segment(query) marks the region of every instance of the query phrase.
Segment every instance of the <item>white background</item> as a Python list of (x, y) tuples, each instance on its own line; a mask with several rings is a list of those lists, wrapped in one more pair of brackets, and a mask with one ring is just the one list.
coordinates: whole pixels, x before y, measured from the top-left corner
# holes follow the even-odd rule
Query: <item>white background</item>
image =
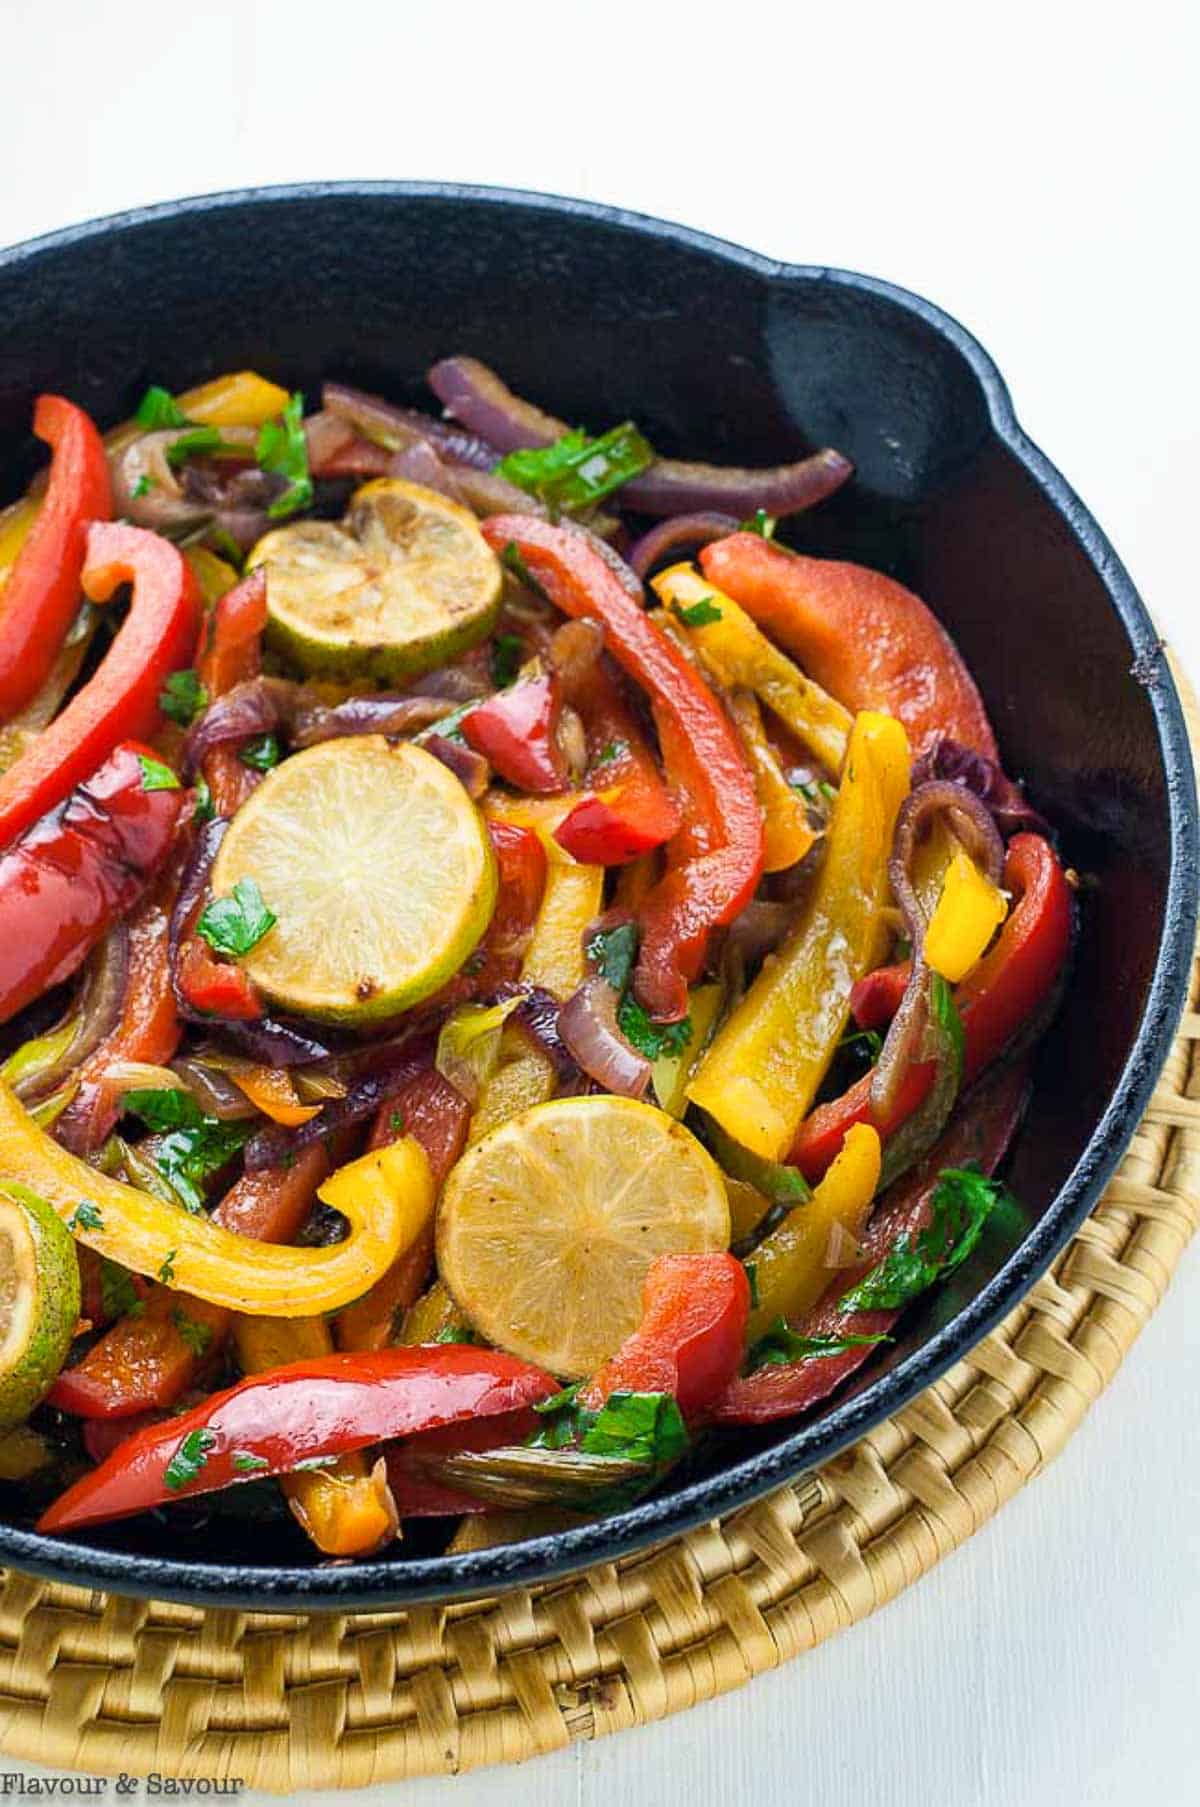
[[(1198, 508), (1196, 11), (1183, 4), (921, 4), (797, 6), (608, 3), (498, 6), (204, 0), (199, 7), (144, 0), (0, 0), (5, 77), (0, 117), (0, 244), (132, 204), (244, 184), (335, 177), (436, 177), (544, 188), (660, 213), (794, 261), (836, 263), (887, 277), (935, 298), (980, 335), (1005, 371), (1021, 418), (1105, 524), (1165, 633), (1200, 673), (1194, 551)], [(831, 1807), (1057, 1807), (1060, 1802), (1180, 1807), (1197, 1799), (1200, 1421), (1200, 1271), (1193, 1257), (1110, 1390), (1057, 1464), (962, 1551), (880, 1616), (738, 1694), (667, 1723), (509, 1771), (406, 1787), (412, 1807), (502, 1803), (713, 1807), (729, 1801)]]

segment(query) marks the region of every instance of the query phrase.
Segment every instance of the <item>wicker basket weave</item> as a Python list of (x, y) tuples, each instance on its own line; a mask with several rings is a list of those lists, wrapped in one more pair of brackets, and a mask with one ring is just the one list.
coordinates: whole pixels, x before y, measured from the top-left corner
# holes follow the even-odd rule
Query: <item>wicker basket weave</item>
[(1200, 968), (1196, 966), (1189, 1004), (1145, 1118), (1105, 1196), (1059, 1260), (1007, 1320), (939, 1382), (820, 1473), (653, 1553), (489, 1602), (356, 1617), (211, 1612), (103, 1595), (0, 1571), (0, 1753), (88, 1772), (241, 1778), (252, 1789), (346, 1787), (514, 1761), (669, 1715), (742, 1684), (879, 1608), (966, 1539), (1064, 1446), (1159, 1302), (1200, 1215)]

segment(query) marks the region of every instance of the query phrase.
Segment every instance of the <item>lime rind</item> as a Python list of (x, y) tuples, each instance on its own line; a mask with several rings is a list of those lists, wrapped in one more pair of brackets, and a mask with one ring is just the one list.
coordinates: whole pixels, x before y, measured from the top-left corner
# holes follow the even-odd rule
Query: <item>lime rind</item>
[(50, 1205), (18, 1182), (0, 1180), (0, 1433), (22, 1423), (45, 1395), (63, 1366), (81, 1311), (79, 1269), (73, 1239)]

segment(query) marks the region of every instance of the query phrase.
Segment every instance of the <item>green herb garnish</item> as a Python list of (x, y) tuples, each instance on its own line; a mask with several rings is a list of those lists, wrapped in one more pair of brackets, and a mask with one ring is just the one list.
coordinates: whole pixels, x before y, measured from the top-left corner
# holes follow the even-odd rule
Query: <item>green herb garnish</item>
[(1005, 1187), (971, 1167), (945, 1170), (940, 1174), (932, 1197), (930, 1223), (914, 1239), (907, 1233), (899, 1237), (893, 1249), (840, 1301), (840, 1310), (846, 1314), (862, 1311), (899, 1310), (965, 1262), (977, 1245), (988, 1217), (1006, 1195)]
[(793, 1332), (781, 1316), (749, 1350), (748, 1365), (751, 1371), (767, 1365), (788, 1365), (807, 1360), (837, 1356), (856, 1348), (876, 1345), (891, 1340), (885, 1335), (804, 1335)]
[(675, 1398), (667, 1393), (613, 1392), (598, 1412), (579, 1407), (577, 1397), (581, 1382), (537, 1404), (534, 1409), (549, 1421), (529, 1441), (531, 1446), (554, 1449), (576, 1447), (584, 1453), (642, 1463), (654, 1468), (664, 1467), (686, 1452), (690, 1440)]
[(277, 917), (266, 905), (257, 882), (251, 878), (243, 878), (237, 882), (231, 895), (214, 899), (203, 911), (196, 926), (196, 932), (218, 953), (234, 958), (244, 956), (256, 946), (277, 922)]
[(739, 531), (754, 533), (767, 540), (773, 539), (777, 526), (777, 519), (759, 507), (751, 518), (741, 523)]
[(133, 500), (139, 500), (149, 493), (152, 488), (156, 487), (156, 482), (148, 473), (144, 473), (139, 476), (130, 493)]
[(175, 1262), (178, 1252), (177, 1250), (170, 1250), (158, 1269), (158, 1278), (162, 1284), (168, 1285), (175, 1280)]
[(240, 748), (238, 756), (241, 762), (252, 769), (262, 772), (269, 771), (280, 762), (280, 750), (278, 740), (274, 733), (265, 733), (248, 741)]
[(145, 754), (137, 754), (142, 776), (142, 788), (146, 793), (180, 788), (180, 780), (174, 771), (167, 765)]
[(176, 1493), (198, 1478), (207, 1462), (210, 1451), (216, 1446), (217, 1436), (212, 1430), (197, 1428), (185, 1436), (174, 1453), (163, 1475), (164, 1486)]
[(433, 1340), (436, 1344), (460, 1344), (477, 1345), (482, 1341), (468, 1325), (456, 1323), (451, 1323), (442, 1327)]
[(493, 685), (498, 689), (508, 688), (516, 678), (524, 652), (524, 643), (518, 635), (507, 633), (496, 634), (493, 640), (491, 658), (491, 676)]
[(194, 820), (202, 823), (214, 819), (215, 811), (210, 788), (203, 776), (197, 776), (194, 787)]
[(629, 743), (623, 739), (618, 738), (610, 741), (601, 749), (594, 762), (595, 767), (598, 768), (615, 762), (629, 752)]
[(203, 1357), (211, 1345), (213, 1336), (211, 1328), (192, 1319), (182, 1309), (174, 1309), (171, 1314), (171, 1321), (185, 1345), (195, 1357)]
[(651, 1060), (681, 1055), (686, 1048), (692, 1033), (692, 1023), (690, 1015), (675, 1023), (661, 1024), (653, 1021), (643, 1007), (632, 996), (626, 995), (618, 1005), (617, 1020), (621, 1033), (632, 1046)]
[(158, 1137), (151, 1153), (152, 1163), (191, 1214), (199, 1214), (205, 1207), (205, 1188), (209, 1179), (226, 1165), (248, 1140), (253, 1125), (243, 1122), (223, 1122), (204, 1114), (188, 1092), (163, 1088), (131, 1090), (123, 1095), (123, 1108), (139, 1117)]
[(139, 404), (134, 417), (136, 425), (146, 432), (187, 426), (191, 424), (188, 418), (179, 407), (172, 394), (166, 389), (156, 384), (148, 388)]
[(628, 922), (596, 933), (589, 938), (586, 948), (587, 956), (601, 978), (618, 992), (623, 993), (629, 981), (638, 950), (639, 932), (636, 923)]
[(66, 1226), (71, 1232), (103, 1230), (102, 1212), (92, 1200), (82, 1199), (67, 1221)]
[(711, 596), (701, 598), (689, 605), (673, 604), (672, 609), (679, 620), (687, 627), (699, 627), (713, 623), (722, 619), (722, 611)]
[(213, 426), (196, 426), (185, 431), (166, 448), (167, 463), (174, 469), (192, 457), (211, 454), (226, 449), (220, 429)]
[(231, 1453), (231, 1464), (235, 1471), (241, 1473), (256, 1473), (269, 1468), (270, 1464), (267, 1459), (252, 1452), (238, 1450)]
[(307, 444), (303, 424), (304, 397), (300, 391), (291, 395), (278, 420), (265, 422), (260, 430), (256, 450), (257, 463), (265, 471), (284, 477), (289, 486), (267, 509), (271, 519), (285, 518), (310, 505), (313, 499), (313, 486), (309, 470)]
[(100, 1267), (100, 1288), (103, 1313), (106, 1320), (113, 1320), (123, 1317), (139, 1317), (144, 1311), (144, 1303), (136, 1288), (131, 1273), (119, 1264), (106, 1257), (102, 1257)]
[(189, 727), (195, 718), (208, 703), (208, 695), (195, 670), (186, 669), (172, 673), (167, 679), (159, 695), (159, 707), (163, 714), (184, 728)]
[(577, 512), (591, 507), (652, 464), (655, 453), (632, 422), (625, 422), (593, 440), (580, 430), (571, 430), (547, 448), (517, 450), (507, 455), (496, 467), (497, 473), (543, 501), (554, 512)]
[(150, 1130), (157, 1132), (167, 1132), (182, 1128), (198, 1128), (207, 1121), (191, 1093), (181, 1088), (132, 1088), (122, 1095), (123, 1110), (138, 1115)]

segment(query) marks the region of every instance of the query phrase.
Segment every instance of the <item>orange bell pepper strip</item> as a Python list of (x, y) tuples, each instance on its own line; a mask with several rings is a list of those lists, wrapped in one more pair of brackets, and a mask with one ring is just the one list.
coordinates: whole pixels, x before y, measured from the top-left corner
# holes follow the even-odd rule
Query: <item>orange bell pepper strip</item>
[[(955, 1001), (964, 1028), (964, 1085), (969, 1084), (990, 1065), (1049, 998), (1063, 971), (1071, 945), (1073, 918), (1071, 891), (1057, 856), (1042, 836), (1024, 833), (1012, 837), (1005, 857), (1004, 886), (1016, 899), (994, 945), (955, 990)], [(801, 1126), (789, 1157), (810, 1180), (819, 1178), (837, 1153), (851, 1124), (875, 1121), (870, 1104), (871, 1076), (869, 1072), (842, 1096), (816, 1108)], [(934, 1063), (916, 1063), (903, 1078), (889, 1120), (875, 1124), (885, 1141), (924, 1101), (934, 1080)], [(871, 975), (859, 997), (860, 1010), (869, 996), (871, 1020), (882, 1024), (896, 1009), (908, 978), (906, 963), (880, 971), (890, 975), (885, 984), (896, 1000), (888, 1011), (882, 973)]]
[(682, 651), (653, 624), (597, 550), (576, 531), (526, 516), (495, 516), (483, 523), (482, 533), (496, 551), (511, 545), (553, 603), (572, 617), (597, 621), (604, 629), (608, 651), (650, 697), (671, 782), (688, 799), (683, 828), (667, 845), (667, 870), (645, 899), (640, 914), (641, 940), (634, 986), (639, 1001), (658, 1020), (679, 1020), (686, 1011), (688, 985), (701, 971), (712, 931), (733, 921), (752, 896), (763, 870), (763, 827), (752, 775), (735, 732), (714, 696)]
[(905, 726), (916, 759), (936, 740), (947, 736), (994, 760), (997, 755), (995, 739), (975, 683), (946, 631), (923, 601), (892, 578), (857, 564), (802, 556), (754, 534), (740, 532), (704, 547), (699, 556), (706, 578), (732, 596), (762, 628), (798, 659), (805, 671), (852, 712), (870, 709), (891, 711)]
[(190, 661), (200, 617), (200, 599), (195, 579), (177, 548), (154, 534), (124, 524), (96, 523), (89, 530), (82, 582), (85, 593), (94, 601), (106, 601), (122, 583), (133, 583), (133, 599), (125, 621), (97, 672), (22, 757), (0, 779), (0, 845), (8, 842), (62, 801), (76, 784), (89, 776), (122, 739), (149, 737), (160, 723), (158, 695), (167, 676)]
[[(260, 567), (220, 598), (213, 610), (198, 661), (197, 674), (211, 701), (225, 694), (237, 684), (258, 677), (261, 667), (261, 637), (267, 622), (267, 581), (265, 568)], [(234, 815), (257, 783), (257, 775), (240, 760), (236, 746), (225, 744), (210, 749), (201, 767), (217, 815), (228, 817)]]
[[(864, 1232), (862, 1263), (839, 1271), (817, 1303), (790, 1325), (799, 1335), (835, 1337), (884, 1337), (901, 1314), (896, 1310), (842, 1312), (841, 1301), (895, 1246), (901, 1236), (915, 1237), (930, 1221), (933, 1196), (941, 1172), (975, 1162), (988, 1175), (996, 1170), (1019, 1124), (1027, 1093), (1027, 1076), (1022, 1064), (1000, 1070), (960, 1103), (943, 1137), (912, 1172), (897, 1181), (883, 1194)], [(768, 1423), (804, 1412), (821, 1402), (867, 1360), (876, 1346), (867, 1341), (831, 1355), (819, 1355), (780, 1365), (768, 1365), (732, 1381), (712, 1414), (718, 1423)]]
[[(52, 1404), (87, 1419), (127, 1418), (152, 1409), (171, 1407), (196, 1379), (205, 1360), (218, 1352), (229, 1330), (232, 1314), (226, 1309), (156, 1283), (151, 1289), (139, 1314), (120, 1318), (76, 1365), (62, 1371), (52, 1390)], [(214, 1211), (214, 1221), (244, 1237), (265, 1242), (290, 1243), (306, 1219), (330, 1165), (324, 1149), (319, 1143), (301, 1151), (292, 1167), (269, 1169), (239, 1178)]]
[(0, 720), (8, 721), (28, 704), (46, 682), (66, 634), (79, 610), (88, 528), (93, 521), (107, 521), (113, 511), (109, 470), (101, 437), (87, 414), (59, 395), (42, 394), (35, 404), (34, 433), (53, 448), (47, 492), (0, 595)]
[(631, 862), (667, 841), (679, 827), (679, 812), (659, 774), (657, 762), (616, 679), (602, 659), (596, 659), (581, 672), (564, 677), (565, 697), (584, 722), (588, 754), (587, 789), (554, 831), (554, 839), (573, 858), (583, 864), (614, 865)]

